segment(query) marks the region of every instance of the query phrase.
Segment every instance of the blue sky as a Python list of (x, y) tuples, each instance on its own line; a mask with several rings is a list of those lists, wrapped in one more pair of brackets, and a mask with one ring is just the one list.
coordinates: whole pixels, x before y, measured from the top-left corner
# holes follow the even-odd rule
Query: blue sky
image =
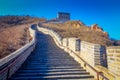
[(75, 20), (79, 20), (83, 21), (86, 25), (91, 25), (95, 23), (99, 24), (105, 31), (109, 33), (110, 37), (117, 39), (120, 39), (120, 5), (120, 0), (0, 0), (0, 15), (30, 15), (40, 17), (45, 17), (49, 19), (57, 17), (56, 16), (57, 12), (61, 11), (66, 12), (72, 13), (71, 14), (71, 19)]

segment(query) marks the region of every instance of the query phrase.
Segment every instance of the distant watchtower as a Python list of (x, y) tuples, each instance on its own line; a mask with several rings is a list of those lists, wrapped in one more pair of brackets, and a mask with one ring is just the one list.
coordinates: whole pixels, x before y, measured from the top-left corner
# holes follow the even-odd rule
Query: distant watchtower
[(58, 20), (62, 21), (66, 21), (70, 20), (70, 13), (60, 12), (58, 12), (57, 17)]

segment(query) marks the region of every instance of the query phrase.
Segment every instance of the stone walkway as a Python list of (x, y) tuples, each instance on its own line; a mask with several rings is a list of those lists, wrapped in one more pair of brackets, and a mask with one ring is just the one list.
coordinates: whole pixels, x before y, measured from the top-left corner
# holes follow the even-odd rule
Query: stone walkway
[(50, 36), (42, 34), (41, 32), (37, 31), (37, 44), (35, 49), (33, 53), (31, 53), (31, 54), (22, 66), (10, 79), (11, 80), (47, 80), (45, 79), (50, 80), (56, 80), (60, 79), (69, 80), (93, 80), (93, 76), (89, 76), (91, 75), (79, 65), (81, 64), (79, 64), (70, 56), (63, 50), (57, 47), (53, 40)]

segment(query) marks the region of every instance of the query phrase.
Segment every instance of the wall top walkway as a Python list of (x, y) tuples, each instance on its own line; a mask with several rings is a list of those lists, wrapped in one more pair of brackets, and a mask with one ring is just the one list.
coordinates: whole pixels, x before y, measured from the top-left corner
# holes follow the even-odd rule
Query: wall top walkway
[[(82, 61), (82, 64), (85, 66), (84, 68), (86, 68), (87, 69), (88, 68), (88, 72), (89, 70), (94, 71), (94, 73), (96, 73), (98, 75), (94, 77), (97, 77), (98, 80), (101, 78), (102, 80), (108, 80), (108, 78), (105, 77), (101, 72), (98, 71), (90, 65), (85, 61), (78, 54), (68, 48), (67, 46), (65, 46), (64, 47), (62, 46), (62, 39), (60, 39), (60, 36), (58, 36), (59, 34), (56, 32), (48, 28), (41, 27), (37, 26), (40, 31), (46, 34), (46, 33), (53, 37), (52, 37), (56, 43), (61, 48), (69, 51), (66, 52), (70, 53), (70, 56), (72, 54), (75, 58), (78, 58), (79, 57), (80, 62)], [(56, 36), (58, 36), (56, 40)], [(98, 45), (97, 43), (96, 45)], [(57, 35), (56, 34), (57, 34)]]
[(77, 79), (84, 80), (91, 79), (91, 80), (95, 77), (92, 76), (87, 72), (68, 54), (62, 49), (61, 49), (57, 46), (56, 45), (53, 40), (52, 37), (49, 36), (42, 33), (38, 31), (37, 32), (37, 42), (36, 47), (34, 51), (28, 58), (23, 65), (11, 79), (40, 79), (38, 80), (43, 79), (67, 79), (65, 80), (73, 79)]

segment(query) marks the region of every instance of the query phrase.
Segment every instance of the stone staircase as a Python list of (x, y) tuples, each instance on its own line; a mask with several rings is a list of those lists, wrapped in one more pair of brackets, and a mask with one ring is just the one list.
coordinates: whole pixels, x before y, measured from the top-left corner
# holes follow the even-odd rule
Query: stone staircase
[(54, 42), (52, 38), (50, 36), (46, 35), (43, 34), (37, 31), (37, 41), (38, 39), (36, 47), (34, 51), (28, 58), (22, 66), (10, 79), (11, 80), (47, 80), (45, 79), (50, 80), (61, 80), (59, 79), (66, 80), (94, 80), (94, 77), (92, 76), (85, 70), (70, 56), (63, 50), (57, 47)]

